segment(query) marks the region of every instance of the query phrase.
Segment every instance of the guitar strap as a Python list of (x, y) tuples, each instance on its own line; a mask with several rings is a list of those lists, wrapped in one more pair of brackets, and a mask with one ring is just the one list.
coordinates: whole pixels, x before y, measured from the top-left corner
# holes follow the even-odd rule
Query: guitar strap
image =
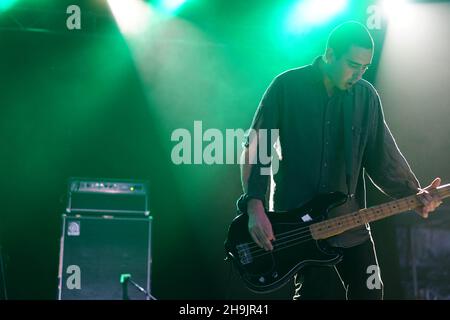
[(352, 154), (353, 134), (353, 125), (352, 121), (353, 117), (354, 102), (354, 98), (353, 93), (348, 91), (344, 94), (343, 109), (343, 113), (344, 137), (344, 141), (345, 163), (346, 179), (347, 191), (347, 195), (349, 198), (352, 197), (351, 191), (351, 187), (353, 158)]

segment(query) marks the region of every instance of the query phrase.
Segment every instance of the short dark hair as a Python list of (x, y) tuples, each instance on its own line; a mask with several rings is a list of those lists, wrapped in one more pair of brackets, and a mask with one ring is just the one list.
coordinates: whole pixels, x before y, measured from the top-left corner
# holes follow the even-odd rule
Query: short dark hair
[(368, 30), (364, 25), (356, 21), (349, 21), (339, 25), (333, 29), (329, 36), (327, 43), (327, 48), (332, 48), (336, 56), (339, 57), (346, 52), (353, 45), (364, 48), (369, 49), (374, 49), (374, 44), (373, 39)]

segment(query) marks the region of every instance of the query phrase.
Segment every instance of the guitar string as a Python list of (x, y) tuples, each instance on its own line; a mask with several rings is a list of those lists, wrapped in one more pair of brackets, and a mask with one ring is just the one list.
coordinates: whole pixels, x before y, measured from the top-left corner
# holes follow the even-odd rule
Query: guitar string
[[(310, 231), (310, 225), (308, 226), (302, 227), (290, 230), (290, 231), (285, 232), (277, 234), (277, 240), (281, 240), (280, 236), (283, 236), (296, 231), (300, 231), (298, 235), (311, 232)], [(339, 217), (340, 219), (345, 221), (346, 222), (355, 222), (359, 223), (358, 218), (354, 216), (356, 215), (354, 214), (350, 214), (349, 216), (344, 218), (344, 216)], [(257, 248), (261, 248), (254, 242), (247, 242), (242, 244), (248, 245), (249, 249)], [(341, 226), (336, 225), (331, 228), (326, 228), (329, 230), (340, 228)], [(322, 221), (323, 222), (328, 222), (328, 223), (334, 219), (331, 219)], [(321, 223), (320, 221), (316, 223), (314, 224), (317, 224)]]
[[(356, 224), (360, 224), (360, 220), (364, 221), (364, 219), (363, 215), (366, 215), (371, 214), (376, 216), (384, 214), (385, 212), (383, 211), (384, 207), (388, 207), (388, 205), (387, 204), (379, 206), (376, 211), (373, 209), (370, 210), (374, 212), (357, 212), (347, 215), (349, 216), (345, 216), (337, 217), (343, 222), (356, 222)], [(304, 229), (305, 231), (310, 231), (305, 229), (309, 229), (309, 226), (306, 227), (302, 227), (278, 234), (278, 236), (283, 235)], [(250, 249), (255, 248), (255, 247), (259, 248), (259, 246), (254, 242), (248, 242), (243, 244), (249, 244)], [(409, 208), (409, 206), (407, 202), (405, 207), (404, 204), (397, 206), (403, 210)], [(330, 231), (341, 227), (338, 222), (338, 224), (331, 228), (328, 228)], [(325, 220), (325, 221), (329, 222), (334, 219), (329, 219), (331, 220)], [(381, 214), (380, 213), (381, 210)]]
[[(277, 246), (271, 251), (266, 251), (263, 249), (258, 247), (258, 249), (257, 250), (253, 250), (253, 253), (263, 252), (264, 253), (257, 255), (251, 257), (253, 258), (257, 258), (266, 255), (274, 253), (272, 252), (277, 252), (280, 250), (282, 250), (292, 246), (307, 242), (313, 240), (314, 240), (311, 235), (304, 235), (297, 238), (286, 241), (285, 240), (282, 244), (278, 243), (278, 246), (276, 242), (274, 245)], [(381, 209), (381, 215), (385, 214), (384, 213), (380, 206), (379, 209)], [(403, 205), (399, 205), (399, 208), (406, 209), (402, 207), (404, 206)], [(294, 243), (287, 245), (286, 244), (294, 241)], [(379, 211), (376, 212), (379, 214)]]
[[(286, 241), (278, 242), (274, 245), (276, 246), (273, 251), (277, 251), (285, 248), (290, 246), (299, 244), (305, 241), (309, 241), (313, 239), (310, 234), (302, 235), (302, 236), (292, 239)], [(261, 248), (257, 247), (257, 249), (255, 250), (250, 250), (250, 251), (252, 258), (256, 258), (272, 252), (268, 252)], [(294, 241), (294, 242), (294, 243), (290, 245), (287, 246), (285, 245), (289, 243)], [(264, 253), (262, 255), (258, 255), (259, 251)], [(300, 239), (300, 242), (296, 243), (295, 241), (299, 241)]]
[(270, 251), (266, 251), (262, 249), (256, 251), (263, 251), (263, 253), (258, 255), (252, 256), (253, 260), (255, 258), (261, 257), (265, 255), (272, 254), (276, 251), (277, 252), (284, 249), (288, 248), (292, 246), (307, 242), (313, 240), (313, 238), (308, 236), (307, 235), (306, 239), (293, 243), (292, 244), (281, 247), (274, 248), (274, 250)]
[[(266, 251), (261, 248), (258, 248), (260, 249), (253, 252), (263, 251), (263, 253), (259, 255), (252, 256), (252, 258), (257, 258), (265, 255), (272, 254), (274, 253), (272, 252), (278, 251), (303, 243), (313, 240), (313, 238), (308, 235), (305, 238), (305, 236), (294, 239), (289, 240), (284, 242), (282, 247), (279, 243), (277, 246), (273, 251)], [(402, 204), (398, 207), (407, 210), (411, 209), (408, 204), (408, 202), (405, 198), (405, 203), (406, 201), (407, 205), (405, 209)], [(289, 242), (295, 241), (300, 239), (304, 239), (303, 240), (296, 242), (293, 243), (289, 245), (285, 245)], [(382, 207), (377, 208), (382, 210), (381, 211), (381, 215), (385, 214), (384, 213)], [(380, 215), (378, 210), (377, 212), (379, 216)], [(351, 216), (347, 217), (350, 218), (350, 217)]]
[[(299, 237), (285, 241), (279, 242), (275, 241), (274, 244), (274, 249), (271, 251), (266, 251), (258, 246), (256, 250), (250, 250), (251, 253), (256, 253), (263, 252), (262, 254), (258, 255), (252, 255), (252, 258), (256, 258), (259, 257), (276, 252), (283, 249), (296, 245), (312, 240), (314, 240), (311, 234), (307, 234), (305, 235), (303, 231), (303, 235)], [(331, 230), (336, 228), (330, 228), (327, 230)], [(288, 245), (285, 245), (289, 243), (292, 243)]]
[[(307, 230), (303, 230), (299, 232), (288, 235), (284, 235), (286, 233), (284, 233), (283, 232), (283, 236), (280, 237), (281, 234), (278, 234), (277, 239), (272, 242), (275, 244), (280, 244), (286, 239), (295, 236), (301, 236), (310, 234), (309, 228), (308, 226)], [(242, 243), (247, 245), (247, 249), (251, 251), (251, 253), (253, 249), (262, 249), (254, 242), (245, 242), (247, 243)], [(301, 228), (297, 228), (300, 229), (304, 229), (303, 227)]]
[[(283, 239), (284, 236), (293, 236), (287, 234), (294, 233), (294, 235), (301, 234), (307, 232), (309, 232), (309, 226), (304, 226), (306, 227), (301, 227), (297, 228), (284, 232), (277, 234), (277, 240), (275, 240), (275, 241)], [(254, 247), (260, 247), (254, 242), (247, 242), (241, 244), (247, 244), (250, 249)], [(298, 233), (295, 232), (299, 231), (298, 232)]]
[[(311, 227), (307, 226), (306, 227), (302, 227), (290, 230), (291, 231), (284, 232), (277, 235), (277, 240), (274, 241), (274, 243), (279, 244), (281, 244), (284, 239), (294, 236), (298, 236), (310, 234), (310, 228)], [(241, 244), (247, 245), (247, 247), (250, 251), (253, 249), (259, 249), (263, 250), (254, 242), (248, 242), (244, 243)], [(337, 228), (338, 227), (334, 227), (332, 228), (328, 228), (328, 230), (332, 230)], [(346, 218), (347, 221), (350, 218)], [(300, 232), (295, 232), (298, 231)], [(289, 234), (292, 233), (294, 234)]]
[[(302, 235), (302, 236), (298, 238), (285, 241), (286, 242), (290, 242), (294, 240), (299, 240), (303, 238), (301, 237), (310, 234), (309, 227), (309, 226), (305, 227), (302, 227), (295, 229), (282, 233), (279, 234), (278, 237), (281, 235), (285, 235), (293, 232), (302, 230), (302, 231), (295, 234), (287, 235), (289, 236), (284, 236), (274, 241), (274, 245), (278, 245), (279, 246), (283, 244), (283, 242), (279, 240), (288, 238), (297, 235)], [(253, 253), (261, 251), (265, 251), (264, 249), (260, 248), (257, 244), (253, 242), (254, 243), (246, 242), (248, 243), (243, 243), (249, 245), (249, 249), (250, 253)], [(357, 217), (356, 216), (357, 212), (356, 214), (351, 214), (347, 217), (343, 219), (348, 220), (352, 220), (349, 222), (356, 222), (358, 224), (360, 223)], [(329, 232), (330, 231), (337, 228), (340, 228), (340, 226), (334, 226), (336, 227), (328, 228)], [(382, 215), (384, 213), (383, 208), (378, 208), (381, 209), (381, 210)], [(403, 208), (403, 205), (398, 206)], [(258, 248), (255, 250), (251, 250), (255, 248)], [(327, 221), (331, 221), (329, 220), (324, 220)], [(361, 216), (358, 218), (362, 218)]]
[[(304, 234), (302, 236), (287, 240), (281, 241), (283, 242), (274, 243), (274, 249), (271, 251), (275, 251), (277, 249), (282, 247), (283, 245), (291, 243), (297, 241), (301, 241), (308, 238), (313, 239), (311, 235), (312, 234)], [(252, 255), (256, 253), (263, 252), (268, 252), (262, 248), (258, 247), (257, 249), (250, 250), (250, 252)]]

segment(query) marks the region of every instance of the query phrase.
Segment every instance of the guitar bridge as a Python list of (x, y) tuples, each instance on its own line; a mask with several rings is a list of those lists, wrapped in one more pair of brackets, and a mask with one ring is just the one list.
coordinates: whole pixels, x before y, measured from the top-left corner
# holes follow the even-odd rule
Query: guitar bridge
[(253, 262), (253, 258), (248, 244), (246, 243), (244, 244), (240, 244), (236, 246), (238, 255), (239, 255), (239, 259), (242, 265), (244, 265), (249, 264)]

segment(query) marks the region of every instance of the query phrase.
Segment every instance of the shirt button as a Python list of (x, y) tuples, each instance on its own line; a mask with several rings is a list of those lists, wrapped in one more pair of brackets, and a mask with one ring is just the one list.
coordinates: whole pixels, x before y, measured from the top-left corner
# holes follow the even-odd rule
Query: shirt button
[(327, 141), (324, 143), (327, 145), (330, 143)]
[(327, 167), (327, 163), (324, 163), (324, 167)]
[(330, 123), (330, 121), (325, 122), (327, 123), (328, 126)]
[(325, 188), (326, 186), (327, 185), (322, 185), (322, 188)]

